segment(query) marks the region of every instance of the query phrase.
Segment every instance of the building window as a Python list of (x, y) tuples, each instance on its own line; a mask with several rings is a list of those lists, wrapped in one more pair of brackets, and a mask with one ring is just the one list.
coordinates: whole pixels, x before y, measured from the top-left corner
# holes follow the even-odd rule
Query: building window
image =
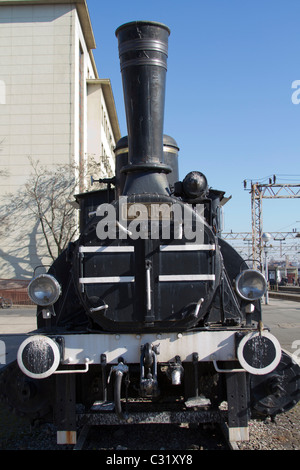
[[(84, 161), (84, 55), (83, 50), (81, 44), (79, 44), (79, 163), (80, 175), (83, 175)], [(80, 190), (83, 190), (83, 181), (80, 176)]]

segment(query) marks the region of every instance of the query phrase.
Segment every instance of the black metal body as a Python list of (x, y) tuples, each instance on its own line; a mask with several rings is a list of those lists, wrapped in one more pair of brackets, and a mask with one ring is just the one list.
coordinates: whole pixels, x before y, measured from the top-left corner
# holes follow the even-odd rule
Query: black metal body
[(166, 173), (170, 172), (171, 168), (164, 164), (163, 149), (163, 135), (165, 88), (166, 79), (169, 29), (163, 24), (145, 22), (136, 22), (119, 27), (116, 33), (118, 40), (124, 95), (128, 135), (128, 165), (121, 170), (126, 173), (127, 177), (123, 194), (157, 193), (163, 195), (169, 195)]
[[(78, 241), (71, 247), (67, 256), (71, 263), (74, 286), (70, 286), (76, 293), (78, 303), (84, 311), (90, 329), (109, 331), (139, 332), (144, 331), (181, 331), (211, 323), (240, 325), (244, 319), (224, 267), (223, 258), (217, 236), (219, 221), (217, 211), (225, 194), (221, 191), (209, 190), (205, 176), (198, 172), (189, 173), (182, 183), (178, 181), (178, 146), (173, 138), (163, 134), (164, 108), (169, 29), (164, 25), (151, 22), (134, 22), (122, 26), (115, 32), (118, 39), (128, 132), (128, 136), (121, 139), (116, 146), (116, 176), (113, 180), (115, 191), (108, 182), (108, 190), (96, 191), (76, 196), (81, 212), (81, 235)], [(147, 239), (128, 237), (124, 240), (118, 228), (115, 239), (100, 240), (97, 231), (97, 226), (101, 220), (95, 213), (98, 206), (107, 202), (111, 203), (116, 212), (117, 221), (121, 218), (119, 202), (120, 197), (126, 198), (126, 207), (137, 204), (142, 204), (149, 209), (149, 219), (151, 207), (164, 205), (169, 210), (179, 210), (182, 216), (182, 237), (176, 236), (175, 212), (171, 214), (169, 231), (163, 232), (163, 215), (157, 223), (158, 236), (153, 237), (150, 220), (141, 219), (140, 224), (146, 224)], [(196, 224), (201, 224), (201, 244), (212, 249), (189, 251), (171, 251), (171, 245), (185, 245), (190, 242), (185, 235), (185, 229), (194, 229)], [(51, 319), (58, 326), (64, 326), (69, 316), (67, 302), (62, 297), (54, 308), (59, 313)], [(97, 280), (117, 277), (132, 278), (134, 282), (101, 282)], [(234, 252), (235, 267), (234, 276), (239, 272), (242, 259)], [(50, 270), (63, 282), (55, 268), (61, 270), (61, 260)], [(107, 251), (87, 252), (88, 247), (111, 248)], [(95, 283), (79, 283), (79, 279), (95, 279)], [(186, 282), (185, 276), (198, 276), (197, 280)], [(199, 216), (196, 211), (197, 205), (201, 205), (203, 214)], [(195, 315), (196, 305), (203, 298), (199, 312)], [(230, 308), (221, 302), (225, 295)], [(161, 251), (161, 245), (166, 245), (170, 251)], [(191, 215), (185, 223), (185, 210)], [(169, 280), (173, 276), (177, 276), (176, 282)], [(103, 305), (107, 305), (106, 309), (96, 310)], [(149, 276), (149, 285), (147, 294), (147, 276)], [(124, 220), (127, 228), (130, 221)], [(259, 316), (259, 305), (255, 316)], [(44, 322), (40, 318), (39, 327)], [(65, 268), (61, 274), (65, 276)], [(124, 252), (119, 251), (124, 246)]]

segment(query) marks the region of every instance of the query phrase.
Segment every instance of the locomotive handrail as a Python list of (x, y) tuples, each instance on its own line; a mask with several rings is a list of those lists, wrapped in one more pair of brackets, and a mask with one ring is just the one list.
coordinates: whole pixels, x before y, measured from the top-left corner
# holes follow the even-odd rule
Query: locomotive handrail
[(211, 359), (212, 361), (216, 371), (222, 373), (233, 373), (246, 372), (246, 370), (242, 368), (243, 369), (220, 369), (217, 364), (217, 359), (216, 361), (215, 355), (211, 355)]
[(194, 313), (194, 316), (197, 317), (199, 313), (200, 308), (203, 302), (204, 302), (204, 298), (200, 298), (196, 305)]
[(248, 259), (243, 259), (240, 265), (240, 273), (243, 269), (242, 270), (242, 265), (245, 263), (247, 267), (246, 261), (251, 261), (254, 265), (254, 263), (258, 263), (260, 266), (259, 270), (262, 271), (262, 266), (257, 259), (250, 258)]
[(57, 370), (52, 374), (64, 374), (81, 373), (86, 373), (89, 371), (89, 367), (90, 363), (91, 363), (89, 358), (85, 358), (85, 367), (84, 369), (66, 370), (67, 369), (61, 370)]
[(147, 311), (150, 312), (152, 308), (151, 305), (151, 291), (152, 293), (151, 286), (151, 262), (150, 260), (146, 260), (146, 267), (145, 265), (146, 273), (146, 291), (147, 307)]
[(108, 308), (108, 305), (106, 304), (104, 305), (102, 305), (98, 307), (92, 308), (90, 308), (90, 311), (91, 313), (103, 310)]

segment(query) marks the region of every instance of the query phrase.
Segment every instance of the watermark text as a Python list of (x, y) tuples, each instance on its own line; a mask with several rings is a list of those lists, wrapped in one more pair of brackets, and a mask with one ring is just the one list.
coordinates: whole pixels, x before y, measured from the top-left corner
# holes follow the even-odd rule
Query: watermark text
[(109, 239), (113, 240), (118, 238), (123, 240), (129, 238), (133, 240), (142, 239), (173, 239), (180, 239), (184, 238), (197, 243), (203, 243), (204, 237), (204, 204), (198, 204), (194, 206), (179, 203), (129, 202), (127, 196), (121, 196), (116, 204), (102, 204), (97, 208), (96, 215), (101, 218), (97, 224), (96, 231), (97, 237), (101, 240)]

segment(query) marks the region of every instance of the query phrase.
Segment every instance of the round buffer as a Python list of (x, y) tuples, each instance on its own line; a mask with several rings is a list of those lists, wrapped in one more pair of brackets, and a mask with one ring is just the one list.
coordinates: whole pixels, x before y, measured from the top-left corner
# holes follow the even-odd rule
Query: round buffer
[(245, 335), (238, 345), (237, 354), (238, 359), (242, 367), (248, 372), (255, 375), (263, 375), (271, 372), (276, 368), (280, 361), (282, 353), (280, 343), (273, 335), (268, 332), (262, 331), (264, 332), (253, 332)]
[(27, 338), (20, 346), (17, 355), (17, 362), (22, 372), (29, 377), (37, 379), (43, 379), (48, 377), (54, 373), (58, 367), (60, 362), (60, 351), (56, 342), (47, 336), (37, 335)]

